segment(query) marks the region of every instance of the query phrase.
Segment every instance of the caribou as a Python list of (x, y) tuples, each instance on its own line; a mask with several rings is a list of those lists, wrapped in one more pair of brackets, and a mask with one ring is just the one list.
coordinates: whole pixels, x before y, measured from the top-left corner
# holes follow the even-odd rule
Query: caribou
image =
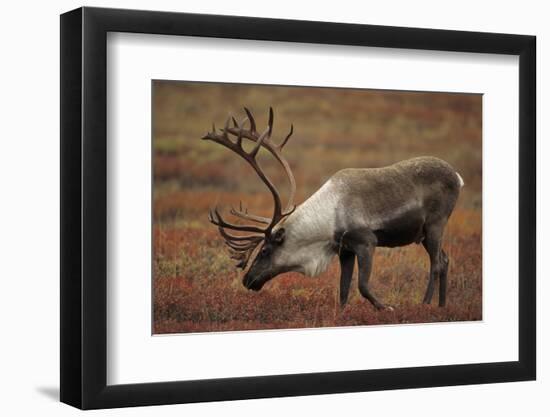
[[(202, 138), (222, 145), (242, 158), (251, 166), (273, 196), (273, 215), (269, 218), (252, 214), (240, 204), (239, 208), (231, 207), (230, 214), (241, 221), (227, 221), (217, 206), (210, 210), (209, 221), (216, 226), (238, 267), (245, 270), (242, 282), (247, 289), (258, 291), (270, 280), (283, 273), (293, 271), (309, 276), (317, 276), (326, 270), (334, 257), (338, 255), (340, 266), (340, 305), (346, 306), (354, 269), (357, 260), (359, 293), (377, 309), (394, 309), (379, 301), (372, 292), (369, 283), (376, 247), (400, 247), (414, 243), (423, 245), (429, 257), (430, 264), (427, 288), (422, 302), (429, 305), (433, 297), (435, 282), (439, 281), (439, 306), (445, 306), (449, 258), (442, 246), (443, 232), (465, 182), (449, 163), (435, 157), (425, 156), (409, 159), (382, 168), (349, 168), (338, 171), (319, 189), (299, 206), (294, 205), (296, 182), (289, 164), (281, 152), (294, 132), (293, 124), (288, 134), (277, 144), (272, 139), (274, 115), (270, 107), (267, 127), (261, 134), (257, 129), (255, 120), (249, 109), (245, 108), (246, 117), (240, 122), (230, 115), (223, 128), (217, 130), (215, 126)], [(257, 155), (261, 147), (270, 153), (286, 173), (290, 188), (288, 202), (284, 207), (279, 191), (258, 163)], [(254, 142), (249, 151), (243, 145), (244, 140)]]

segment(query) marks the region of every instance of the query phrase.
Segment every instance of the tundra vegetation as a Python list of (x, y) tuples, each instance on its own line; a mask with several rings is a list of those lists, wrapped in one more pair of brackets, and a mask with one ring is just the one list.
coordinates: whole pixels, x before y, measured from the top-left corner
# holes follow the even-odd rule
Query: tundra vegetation
[[(171, 333), (293, 328), (480, 320), (482, 303), (481, 202), (481, 96), (459, 94), (210, 84), (155, 81), (153, 85), (153, 301), (154, 333)], [(448, 161), (466, 182), (445, 230), (442, 244), (450, 258), (446, 307), (422, 304), (428, 280), (429, 259), (422, 245), (411, 245), (399, 248), (377, 248), (369, 286), (375, 294), (394, 310), (377, 310), (359, 294), (355, 268), (347, 304), (341, 308), (339, 299), (340, 269), (337, 256), (324, 273), (312, 279), (295, 272), (286, 273), (266, 283), (260, 292), (249, 292), (242, 284), (242, 271), (236, 268), (218, 231), (208, 220), (209, 209), (217, 204), (228, 209), (243, 200), (250, 212), (268, 217), (272, 215), (273, 199), (250, 165), (225, 148), (200, 139), (214, 120), (222, 125), (229, 113), (235, 113), (245, 105), (252, 110), (259, 128), (267, 125), (267, 110), (271, 105), (276, 111), (274, 131), (278, 138), (284, 138), (290, 125), (294, 123), (294, 134), (284, 152), (298, 184), (294, 200), (297, 205), (303, 202), (335, 173), (344, 168), (381, 167), (416, 156), (431, 155)], [(261, 165), (285, 198), (289, 191), (285, 173), (263, 148), (257, 155)]]

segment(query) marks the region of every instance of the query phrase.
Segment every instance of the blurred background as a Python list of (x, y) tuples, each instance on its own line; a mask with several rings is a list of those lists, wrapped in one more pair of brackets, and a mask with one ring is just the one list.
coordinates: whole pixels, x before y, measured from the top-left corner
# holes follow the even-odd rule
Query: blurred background
[[(401, 323), (481, 319), (482, 278), (481, 273), (482, 99), (479, 95), (349, 89), (153, 81), (153, 99), (154, 245), (153, 249), (154, 333), (334, 326), (388, 323)], [(222, 127), (230, 113), (240, 121), (244, 116), (243, 105), (251, 109), (260, 132), (267, 126), (268, 109), (272, 105), (275, 115), (273, 140), (284, 139), (293, 123), (294, 133), (284, 152), (296, 177), (297, 187), (296, 203), (301, 203), (317, 190), (328, 178), (340, 169), (378, 167), (421, 155), (438, 156), (453, 165), (466, 182), (446, 232), (444, 246), (451, 259), (447, 308), (419, 305), (427, 284), (428, 258), (422, 247), (417, 245), (395, 249), (377, 248), (371, 281), (373, 290), (383, 301), (397, 307), (394, 312), (377, 312), (357, 293), (355, 277), (348, 305), (342, 311), (338, 305), (339, 270), (336, 259), (326, 273), (316, 278), (308, 278), (291, 272), (269, 282), (259, 294), (246, 290), (216, 228), (208, 222), (207, 210), (217, 204), (226, 208), (241, 201), (253, 213), (269, 216), (272, 211), (272, 198), (252, 169), (240, 157), (218, 144), (200, 139), (213, 126)], [(260, 152), (260, 162), (285, 197), (287, 188), (285, 174), (266, 152)]]

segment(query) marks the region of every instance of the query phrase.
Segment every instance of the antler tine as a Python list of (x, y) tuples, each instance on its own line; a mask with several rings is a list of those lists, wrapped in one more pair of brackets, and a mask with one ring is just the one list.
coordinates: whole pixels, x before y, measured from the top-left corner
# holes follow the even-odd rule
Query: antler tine
[(219, 226), (218, 227), (219, 231), (222, 236), (226, 241), (239, 242), (258, 242), (262, 240), (263, 239), (263, 235), (249, 235), (237, 236), (227, 233), (223, 227)]
[(247, 107), (244, 107), (244, 109), (246, 113), (251, 125), (251, 129), (250, 129), (252, 133), (256, 133), (256, 125), (255, 120), (250, 111)]
[(232, 117), (234, 121), (234, 119), (232, 115), (231, 116), (230, 114), (226, 120), (224, 127), (222, 130), (223, 136), (228, 139), (228, 130)]
[(225, 240), (225, 244), (229, 247), (233, 249), (233, 250), (240, 251), (248, 250), (249, 249), (257, 243), (253, 242), (250, 242), (245, 244), (233, 242), (228, 240)]
[(254, 214), (249, 214), (247, 210), (245, 208), (244, 212), (242, 208), (242, 203), (240, 203), (240, 209), (238, 210), (234, 209), (236, 208), (231, 207), (230, 212), (232, 215), (248, 220), (263, 224), (269, 224), (271, 220), (271, 219), (265, 217), (253, 215)]
[(238, 261), (236, 267), (244, 269), (246, 266), (250, 256), (255, 247), (263, 240), (263, 236), (253, 235), (255, 236), (242, 236), (238, 237), (229, 234), (220, 226), (218, 226), (220, 233), (224, 239), (224, 243), (228, 246), (231, 259)]
[(259, 150), (267, 139), (269, 138), (270, 134), (270, 128), (268, 127), (261, 135), (258, 139), (254, 147), (250, 153), (249, 154), (254, 160)]
[(268, 132), (269, 131), (268, 137), (271, 137), (273, 128), (274, 116), (273, 108), (271, 106), (269, 109)]
[(224, 239), (224, 243), (230, 248), (230, 250), (234, 255), (239, 254), (240, 266), (246, 266), (249, 255), (254, 248), (263, 240), (263, 236), (257, 235), (239, 236), (235, 236), (228, 233), (220, 226), (218, 226), (220, 233)]
[(212, 216), (212, 210), (210, 216), (210, 222), (214, 224), (223, 228), (226, 228), (238, 231), (252, 232), (255, 233), (265, 234), (265, 230), (254, 226), (240, 225), (235, 224), (225, 221), (219, 212), (217, 207), (215, 207), (213, 212), (214, 216)]
[(290, 132), (288, 134), (278, 147), (281, 151), (286, 144), (292, 135), (293, 133), (293, 124), (291, 124)]
[[(269, 110), (269, 115), (268, 126), (264, 132), (257, 138), (255, 146), (250, 153), (251, 157), (255, 158), (259, 150), (264, 144), (268, 140), (271, 138), (272, 133), (274, 116), (272, 106)], [(245, 108), (248, 115), (249, 113), (249, 118), (254, 125), (255, 130), (255, 122), (253, 122), (254, 118), (250, 119), (251, 115), (248, 109)], [(269, 144), (267, 147), (270, 148)]]

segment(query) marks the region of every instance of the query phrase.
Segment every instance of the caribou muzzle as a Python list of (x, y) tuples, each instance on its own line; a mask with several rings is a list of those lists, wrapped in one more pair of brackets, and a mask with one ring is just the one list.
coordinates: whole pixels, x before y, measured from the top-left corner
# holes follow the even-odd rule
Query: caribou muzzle
[(243, 285), (249, 290), (258, 291), (262, 288), (264, 284), (262, 281), (251, 279), (250, 279), (246, 277), (243, 280)]
[(263, 287), (269, 280), (274, 277), (270, 274), (266, 274), (254, 275), (247, 273), (244, 277), (242, 282), (245, 288), (249, 290), (256, 291), (260, 291)]

